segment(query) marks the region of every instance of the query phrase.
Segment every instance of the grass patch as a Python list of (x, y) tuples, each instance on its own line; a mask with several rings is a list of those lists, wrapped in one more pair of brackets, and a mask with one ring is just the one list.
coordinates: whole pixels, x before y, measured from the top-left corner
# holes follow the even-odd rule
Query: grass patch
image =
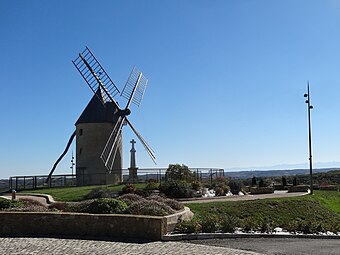
[(338, 191), (320, 191), (316, 190), (318, 191), (314, 191), (314, 195), (311, 197), (314, 199), (317, 201), (318, 201), (323, 205), (329, 209), (337, 213), (340, 213), (340, 192)]
[(316, 191), (315, 195), (290, 198), (269, 199), (250, 201), (236, 201), (216, 202), (206, 203), (186, 204), (195, 214), (195, 219), (204, 219), (215, 216), (232, 216), (237, 217), (240, 222), (251, 222), (260, 226), (264, 222), (270, 222), (274, 227), (278, 226), (284, 228), (293, 223), (297, 224), (311, 222), (319, 224), (326, 229), (332, 229), (332, 226), (338, 226), (340, 223), (340, 192), (332, 191)]
[[(89, 194), (92, 190), (97, 188), (106, 189), (110, 190), (114, 192), (118, 192), (122, 190), (122, 188), (126, 185), (103, 185), (99, 186), (90, 186), (72, 187), (50, 188), (41, 189), (35, 190), (26, 190), (19, 193), (38, 193), (51, 195), (56, 201), (75, 202), (84, 200), (87, 194)], [(146, 184), (136, 184), (134, 185), (138, 188), (144, 188)]]

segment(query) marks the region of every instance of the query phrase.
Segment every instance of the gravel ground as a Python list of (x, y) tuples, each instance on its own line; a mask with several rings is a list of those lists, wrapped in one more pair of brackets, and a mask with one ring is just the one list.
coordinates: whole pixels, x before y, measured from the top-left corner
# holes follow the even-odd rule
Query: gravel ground
[(207, 245), (211, 246), (224, 247), (236, 249), (240, 249), (257, 252), (270, 255), (336, 255), (340, 255), (340, 239), (316, 239), (294, 238), (239, 238), (235, 239), (218, 239), (202, 240), (198, 240), (186, 241), (191, 243)]

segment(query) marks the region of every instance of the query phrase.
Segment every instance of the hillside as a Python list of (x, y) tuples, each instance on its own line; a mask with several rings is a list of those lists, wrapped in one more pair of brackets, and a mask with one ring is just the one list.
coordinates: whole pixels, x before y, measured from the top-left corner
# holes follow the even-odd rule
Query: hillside
[[(295, 169), (293, 170), (259, 170), (249, 171), (229, 172), (225, 172), (225, 176), (232, 177), (230, 178), (244, 179), (248, 179), (254, 177), (252, 176), (261, 177), (273, 177), (280, 176), (301, 175), (305, 175), (309, 174), (309, 169)], [(313, 169), (313, 173), (320, 173), (332, 171), (336, 170), (340, 170), (339, 168), (322, 168), (318, 169)]]

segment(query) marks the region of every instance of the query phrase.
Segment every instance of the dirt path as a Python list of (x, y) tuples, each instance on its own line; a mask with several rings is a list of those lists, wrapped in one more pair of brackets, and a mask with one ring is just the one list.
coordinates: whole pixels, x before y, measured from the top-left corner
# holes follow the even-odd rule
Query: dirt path
[(275, 198), (294, 197), (301, 196), (309, 194), (305, 192), (296, 192), (292, 193), (282, 192), (274, 192), (276, 193), (268, 194), (251, 195), (237, 196), (225, 196), (221, 197), (201, 198), (196, 198), (184, 200), (184, 199), (179, 201), (186, 204), (193, 203), (204, 203), (212, 202), (233, 201), (242, 201), (255, 200), (262, 199)]

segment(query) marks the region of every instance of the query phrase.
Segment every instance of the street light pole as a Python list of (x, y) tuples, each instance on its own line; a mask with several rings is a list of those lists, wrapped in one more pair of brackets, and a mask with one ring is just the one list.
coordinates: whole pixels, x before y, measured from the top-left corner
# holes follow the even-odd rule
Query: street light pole
[(309, 87), (309, 83), (308, 81), (307, 88), (307, 94), (304, 94), (304, 98), (305, 97), (308, 99), (304, 102), (307, 104), (308, 116), (308, 121), (309, 139), (309, 158), (310, 176), (310, 188), (311, 196), (313, 193), (313, 189), (312, 164), (312, 148), (311, 125), (311, 109), (313, 109), (313, 107), (310, 102), (310, 94)]

